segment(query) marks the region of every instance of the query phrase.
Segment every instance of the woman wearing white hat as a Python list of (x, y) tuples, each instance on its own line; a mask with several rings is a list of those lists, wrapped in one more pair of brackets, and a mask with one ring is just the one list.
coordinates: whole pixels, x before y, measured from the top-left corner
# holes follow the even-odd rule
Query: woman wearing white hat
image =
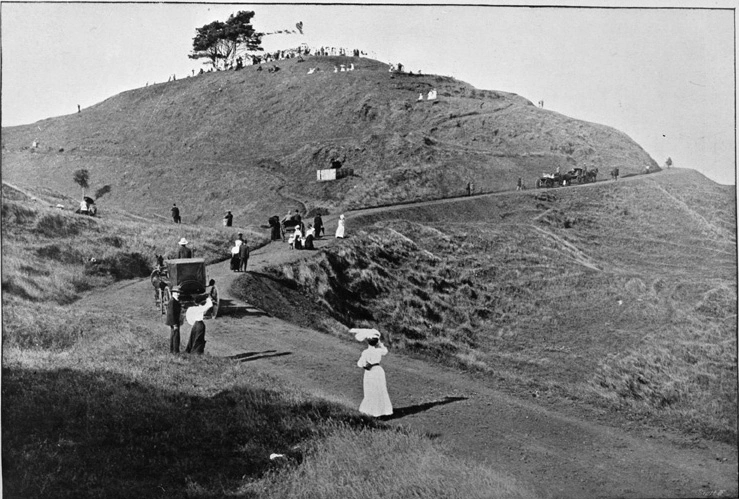
[(344, 238), (345, 236), (345, 223), (344, 216), (342, 213), (339, 218), (338, 225), (335, 235), (336, 238)]
[(349, 333), (353, 333), (358, 341), (367, 341), (368, 347), (362, 353), (357, 365), (365, 370), (364, 374), (363, 385), (364, 398), (359, 407), (360, 412), (376, 417), (383, 416), (388, 416), (393, 413), (392, 406), (387, 389), (385, 372), (380, 365), (381, 358), (389, 352), (380, 340), (380, 332), (375, 329), (351, 329)]

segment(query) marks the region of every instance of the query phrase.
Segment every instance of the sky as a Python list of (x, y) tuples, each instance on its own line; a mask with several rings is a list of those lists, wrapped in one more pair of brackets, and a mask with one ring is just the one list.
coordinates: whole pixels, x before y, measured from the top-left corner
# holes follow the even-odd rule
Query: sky
[(572, 118), (603, 124), (623, 131), (644, 148), (660, 166), (669, 156), (676, 167), (692, 168), (721, 184), (736, 184), (736, 65), (735, 14), (731, 0), (693, 2), (694, 9), (684, 2), (655, 0), (650, 4), (594, 0), (583, 6), (566, 7), (568, 1), (515, 3), (497, 0), (496, 5), (447, 3), (435, 5), (311, 4), (120, 3), (2, 2), (0, 9), (2, 57), (2, 126), (26, 124), (51, 117), (73, 113), (127, 90), (165, 81), (172, 75), (182, 78), (201, 68), (204, 60), (189, 59), (196, 28), (243, 10), (254, 11), (253, 25), (259, 31), (295, 30), (295, 23), (303, 22), (303, 34), (277, 34), (264, 37), (265, 50), (294, 47), (304, 42), (312, 47), (329, 46), (360, 49), (379, 61), (403, 64), (406, 70), (450, 76), (482, 89), (512, 92)]

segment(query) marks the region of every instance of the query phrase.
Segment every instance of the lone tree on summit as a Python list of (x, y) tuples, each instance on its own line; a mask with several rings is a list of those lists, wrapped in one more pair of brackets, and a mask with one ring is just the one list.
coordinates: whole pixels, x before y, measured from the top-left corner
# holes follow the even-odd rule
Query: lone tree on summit
[(228, 65), (233, 63), (239, 54), (263, 50), (261, 44), (264, 34), (256, 32), (250, 22), (256, 13), (252, 11), (240, 11), (230, 16), (226, 22), (215, 21), (196, 29), (197, 34), (193, 40), (193, 51), (188, 57), (192, 59), (207, 58), (214, 69), (225, 69)]

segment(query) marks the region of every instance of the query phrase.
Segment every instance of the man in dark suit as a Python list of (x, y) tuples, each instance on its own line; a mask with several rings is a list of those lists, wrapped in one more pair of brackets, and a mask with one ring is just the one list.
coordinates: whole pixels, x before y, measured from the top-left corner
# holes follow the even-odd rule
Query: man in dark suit
[(174, 286), (171, 291), (172, 298), (168, 301), (165, 324), (170, 326), (171, 333), (170, 338), (170, 353), (174, 354), (178, 354), (180, 350), (180, 334), (181, 312), (181, 303), (179, 300), (179, 286)]
[(171, 209), (171, 213), (174, 223), (180, 224), (181, 222), (180, 214), (179, 209), (176, 205), (177, 204), (173, 204), (173, 206)]
[(249, 255), (249, 250), (247, 242), (245, 241), (240, 245), (239, 249), (239, 253), (240, 261), (239, 271), (243, 272), (246, 271)]

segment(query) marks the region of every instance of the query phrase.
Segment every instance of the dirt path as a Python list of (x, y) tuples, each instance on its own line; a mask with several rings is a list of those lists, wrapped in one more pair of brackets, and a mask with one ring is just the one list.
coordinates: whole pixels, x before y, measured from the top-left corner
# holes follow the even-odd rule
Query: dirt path
[[(404, 425), (437, 438), (455, 454), (463, 458), (486, 463), (532, 487), (542, 497), (583, 498), (606, 497), (634, 498), (731, 496), (737, 493), (737, 450), (725, 444), (685, 439), (663, 431), (641, 436), (638, 431), (626, 432), (548, 409), (530, 400), (515, 399), (496, 390), (494, 386), (443, 367), (391, 352), (383, 362), (395, 411), (391, 424)], [(209, 266), (208, 277), (216, 279), (222, 299), (221, 316), (207, 324), (207, 354), (249, 363), (255, 369), (286, 380), (312, 394), (352, 407), (358, 407), (362, 397), (362, 372), (355, 363), (363, 347), (349, 336), (342, 339), (297, 326), (269, 316), (251, 305), (236, 300), (229, 292), (230, 284), (242, 275), (230, 272), (228, 261)], [(146, 310), (151, 312), (138, 315), (140, 321), (168, 338), (168, 330), (153, 307), (150, 283), (146, 279), (120, 283), (84, 299), (82, 305), (103, 308), (126, 304), (133, 310)], [(260, 271), (269, 266), (309, 257), (315, 252), (288, 250), (286, 243), (274, 242), (252, 252), (248, 271)], [(332, 238), (317, 241), (318, 249), (341, 242)], [(183, 328), (183, 342), (187, 341), (189, 329), (186, 324)]]

